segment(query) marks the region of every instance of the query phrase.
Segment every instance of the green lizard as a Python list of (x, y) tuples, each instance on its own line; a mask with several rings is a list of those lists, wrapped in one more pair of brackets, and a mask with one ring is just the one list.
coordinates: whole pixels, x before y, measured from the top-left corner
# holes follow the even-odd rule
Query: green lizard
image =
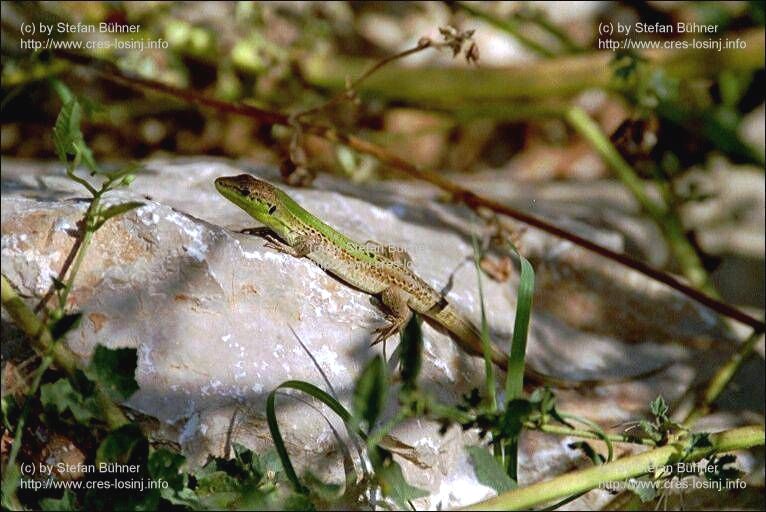
[[(374, 250), (341, 234), (307, 211), (281, 190), (266, 182), (247, 174), (230, 177), (220, 177), (215, 180), (215, 186), (219, 193), (266, 226), (267, 230), (262, 233), (271, 247), (296, 257), (307, 257), (343, 281), (369, 294), (378, 296), (385, 307), (389, 324), (374, 331), (378, 334), (373, 344), (384, 340), (404, 327), (411, 317), (413, 309), (436, 327), (447, 330), (464, 350), (475, 356), (483, 356), (482, 341), (479, 332), (472, 322), (457, 310), (440, 294), (409, 269), (407, 253), (388, 250)], [(602, 384), (607, 381), (572, 381), (549, 376), (527, 367), (524, 377), (537, 384), (565, 388)], [(497, 366), (507, 371), (508, 356), (492, 344), (490, 357)]]

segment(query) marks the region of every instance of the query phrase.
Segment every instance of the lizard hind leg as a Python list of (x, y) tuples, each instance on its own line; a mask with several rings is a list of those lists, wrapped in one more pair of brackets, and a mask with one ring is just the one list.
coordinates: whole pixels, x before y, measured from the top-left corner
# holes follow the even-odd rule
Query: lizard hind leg
[(389, 287), (380, 294), (381, 300), (388, 314), (387, 315), (388, 324), (373, 331), (378, 334), (370, 346), (372, 346), (383, 341), (392, 335), (397, 333), (406, 326), (412, 316), (412, 312), (408, 304), (406, 294), (396, 287)]

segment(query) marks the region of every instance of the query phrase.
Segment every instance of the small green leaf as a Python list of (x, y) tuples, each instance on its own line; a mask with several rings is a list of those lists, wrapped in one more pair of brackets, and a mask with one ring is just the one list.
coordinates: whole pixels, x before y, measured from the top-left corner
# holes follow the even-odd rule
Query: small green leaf
[(82, 162), (94, 173), (99, 171), (98, 167), (91, 151), (85, 142), (80, 127), (82, 115), (82, 110), (80, 104), (76, 99), (73, 98), (64, 104), (56, 120), (53, 130), (54, 147), (61, 161), (67, 165), (70, 161), (70, 157), (80, 156)]
[(508, 476), (503, 467), (486, 448), (475, 446), (466, 447), (470, 457), (477, 478), (480, 483), (495, 490), (499, 494), (515, 489), (518, 485), (513, 479)]
[(304, 476), (304, 480), (312, 495), (326, 502), (331, 502), (342, 497), (344, 493), (344, 489), (342, 485), (324, 483), (319, 477), (308, 471)]
[(664, 399), (661, 395), (658, 395), (657, 398), (650, 403), (650, 410), (654, 416), (660, 419), (666, 418), (669, 408)]
[[(126, 166), (115, 171), (102, 173), (111, 181), (116, 182), (119, 180), (122, 184), (129, 185), (135, 178), (135, 174), (143, 169), (142, 165), (135, 162), (131, 162)], [(127, 183), (124, 182), (127, 177)]]
[(52, 383), (44, 384), (40, 387), (40, 401), (44, 408), (55, 410), (59, 415), (69, 410), (78, 423), (85, 424), (92, 419), (98, 417), (99, 413), (99, 409), (93, 397), (86, 398), (79, 392), (73, 388), (69, 380), (62, 378)]
[(405, 479), (400, 465), (394, 461), (390, 453), (377, 447), (373, 447), (369, 452), (370, 460), (375, 471), (375, 476), (379, 483), (382, 491), (385, 496), (390, 498), (402, 509), (409, 509), (409, 501), (429, 495), (426, 491), (410, 485)]
[(82, 317), (82, 313), (67, 314), (53, 322), (50, 329), (51, 334), (54, 340), (59, 340), (71, 330), (78, 326)]
[(372, 429), (376, 421), (381, 413), (386, 402), (388, 387), (385, 364), (380, 356), (376, 356), (366, 366), (358, 380), (354, 391), (353, 406), (354, 416), (357, 422), (365, 421), (369, 431)]
[(638, 496), (642, 503), (646, 503), (651, 501), (657, 496), (657, 490), (650, 480), (642, 479), (637, 480), (631, 479), (626, 486), (626, 488), (637, 496)]
[(18, 421), (21, 410), (14, 396), (9, 393), (0, 399), (1, 410), (2, 414), (2, 425), (10, 432), (14, 432), (15, 426)]
[(409, 388), (415, 388), (417, 379), (422, 365), (422, 332), (420, 326), (418, 315), (414, 314), (400, 335), (401, 340), (400, 367), (401, 374), (404, 387)]
[(109, 462), (115, 462), (121, 464), (138, 464), (145, 467), (148, 456), (148, 441), (136, 423), (129, 423), (115, 430), (111, 431), (98, 447), (95, 459), (97, 464)]
[(18, 505), (13, 502), (16, 501), (15, 495), (21, 481), (21, 475), (17, 465), (13, 464), (3, 468), (2, 483), (2, 493), (0, 493), (3, 508), (9, 510), (13, 510), (18, 508)]
[(179, 491), (186, 487), (188, 478), (186, 474), (180, 470), (186, 460), (183, 455), (162, 448), (153, 451), (150, 455), (147, 465), (148, 470), (151, 477), (156, 480), (162, 480), (168, 483), (168, 487), (173, 490)]
[(90, 379), (101, 384), (107, 393), (113, 400), (120, 401), (128, 399), (139, 388), (134, 376), (137, 363), (137, 356), (136, 349), (130, 348), (111, 349), (98, 344), (85, 373)]
[(133, 209), (143, 206), (145, 203), (138, 201), (132, 201), (123, 203), (103, 208), (99, 211), (99, 219), (94, 228), (97, 229), (102, 226), (105, 222), (111, 218), (127, 212)]
[(67, 489), (65, 490), (63, 495), (60, 499), (44, 498), (39, 501), (40, 509), (46, 511), (69, 511), (76, 510), (76, 501), (74, 493)]

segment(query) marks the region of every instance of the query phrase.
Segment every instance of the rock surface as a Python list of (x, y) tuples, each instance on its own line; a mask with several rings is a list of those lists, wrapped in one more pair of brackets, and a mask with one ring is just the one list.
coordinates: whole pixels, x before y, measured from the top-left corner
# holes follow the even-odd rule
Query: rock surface
[[(300, 379), (327, 388), (309, 353), (324, 370), (340, 400), (348, 406), (355, 380), (365, 363), (384, 347), (369, 347), (373, 330), (385, 320), (370, 297), (339, 282), (306, 259), (297, 259), (268, 249), (261, 238), (236, 233), (255, 222), (218, 195), (212, 184), (214, 177), (247, 171), (278, 183), (275, 170), (206, 159), (152, 160), (128, 191), (113, 192), (108, 201), (143, 200), (144, 206), (108, 222), (97, 233), (71, 296), (71, 307), (84, 311), (86, 320), (67, 339), (75, 353), (87, 359), (97, 342), (112, 347), (136, 347), (139, 359), (136, 377), (141, 388), (128, 404), (172, 427), (188, 455), (199, 463), (210, 453), (222, 455), (227, 437), (259, 450), (273, 446), (263, 414), (266, 395), (286, 379)], [(649, 379), (582, 392), (558, 391), (560, 409), (586, 416), (607, 426), (639, 417), (657, 393), (675, 401), (690, 382), (703, 377), (734, 348), (731, 336), (712, 312), (641, 276), (610, 265), (570, 245), (530, 229), (521, 242), (537, 269), (538, 285), (529, 345), (529, 363), (549, 373), (577, 379), (634, 374), (670, 362), (672, 367)], [(480, 318), (476, 275), (471, 259), (471, 234), (478, 224), (465, 208), (440, 203), (409, 184), (355, 185), (321, 176), (316, 189), (286, 190), (306, 208), (358, 241), (375, 240), (405, 248), (412, 255), (415, 271), (438, 290), (451, 283), (448, 298), (474, 319)], [(88, 206), (79, 187), (65, 178), (60, 167), (4, 160), (2, 172), (2, 272), (25, 296), (40, 297), (63, 262), (73, 241), (68, 233)], [(412, 420), (396, 428), (393, 435), (411, 447), (401, 460), (408, 481), (433, 493), (417, 503), (418, 508), (454, 507), (478, 501), (492, 492), (477, 482), (463, 446), (476, 438), (455, 428), (442, 438), (435, 423)], [(297, 465), (340, 479), (342, 469), (331, 424), (340, 432), (341, 425), (325, 407), (282, 396), (277, 410), (288, 447)], [(463, 354), (449, 338), (424, 325), (425, 351), (421, 383), (441, 399), (450, 403), (482, 383), (483, 362)], [(520, 477), (522, 485), (585, 463), (580, 454), (566, 447), (571, 440), (531, 433), (523, 438)], [(508, 341), (513, 320), (516, 280), (500, 283), (483, 278), (489, 325), (495, 339)], [(567, 227), (618, 249), (623, 241), (619, 235), (563, 220)], [(596, 491), (588, 495), (588, 507), (603, 503), (608, 494)], [(399, 340), (391, 337), (386, 348), (389, 357)]]

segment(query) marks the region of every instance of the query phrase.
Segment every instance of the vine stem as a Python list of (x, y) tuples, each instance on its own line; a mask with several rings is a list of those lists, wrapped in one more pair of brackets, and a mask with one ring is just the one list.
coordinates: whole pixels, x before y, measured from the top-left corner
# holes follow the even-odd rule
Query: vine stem
[(652, 472), (652, 470), (680, 460), (689, 461), (697, 461), (716, 453), (750, 448), (765, 445), (764, 427), (753, 425), (733, 429), (710, 435), (711, 446), (692, 450), (689, 454), (684, 456), (686, 443), (675, 443), (601, 465), (576, 471), (548, 480), (513, 490), (490, 499), (467, 507), (463, 510), (515, 510), (526, 509), (554, 500), (593, 489), (606, 482), (622, 481)]

